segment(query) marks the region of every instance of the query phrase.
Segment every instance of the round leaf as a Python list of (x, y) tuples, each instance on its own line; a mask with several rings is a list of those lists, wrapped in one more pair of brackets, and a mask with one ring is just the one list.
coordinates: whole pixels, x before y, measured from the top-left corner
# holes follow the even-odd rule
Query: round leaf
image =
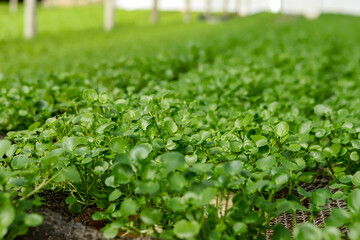
[(349, 195), (347, 201), (347, 206), (350, 211), (351, 212), (355, 214), (359, 214), (360, 212), (360, 189), (354, 189)]
[(126, 140), (122, 139), (124, 138), (117, 137), (112, 139), (111, 140), (109, 144), (111, 150), (116, 153), (121, 153), (125, 152), (126, 146), (128, 145), (126, 141)]
[(77, 167), (72, 166), (68, 166), (63, 169), (62, 173), (66, 179), (70, 181), (70, 182), (77, 183), (81, 182), (81, 178), (79, 173), (76, 168)]
[(310, 223), (304, 223), (295, 227), (294, 234), (294, 238), (297, 240), (317, 240), (322, 239), (322, 234), (321, 230), (312, 224)]
[(126, 198), (122, 203), (120, 209), (121, 215), (124, 216), (135, 215), (139, 207), (138, 203), (134, 200), (130, 198)]
[(195, 221), (191, 221), (181, 220), (174, 224), (174, 234), (179, 238), (184, 239), (188, 239), (196, 236), (199, 232), (201, 227), (199, 223)]
[(276, 135), (282, 138), (283, 137), (287, 135), (289, 131), (289, 125), (285, 122), (280, 122), (280, 123), (276, 125), (275, 131)]
[(359, 156), (357, 152), (355, 151), (353, 151), (350, 155), (350, 159), (353, 161), (358, 161), (359, 160)]
[(186, 209), (187, 208), (187, 204), (186, 206), (184, 199), (182, 199), (179, 197), (176, 197), (169, 199), (167, 203), (168, 208), (169, 208), (174, 211), (182, 211)]
[(247, 225), (245, 223), (241, 222), (236, 222), (235, 224), (234, 222), (233, 229), (234, 233), (237, 234), (241, 235), (242, 234), (246, 232), (247, 232)]
[(41, 214), (34, 213), (30, 213), (25, 216), (24, 221), (26, 225), (31, 227), (35, 227), (39, 225), (43, 222), (43, 216), (39, 215)]
[(160, 211), (158, 210), (146, 208), (147, 209), (143, 209), (140, 214), (140, 217), (143, 222), (149, 225), (154, 225), (161, 221), (162, 215)]
[(168, 172), (172, 171), (181, 167), (185, 164), (185, 160), (183, 155), (181, 153), (175, 152), (167, 152), (169, 153), (162, 154), (160, 158), (160, 159), (163, 164), (165, 168)]
[(8, 140), (0, 139), (0, 157), (1, 157), (9, 150), (11, 146), (11, 142)]
[(98, 95), (96, 91), (92, 89), (86, 89), (88, 90), (84, 90), (83, 95), (82, 95), (84, 100), (85, 100), (89, 102), (93, 102), (97, 100), (98, 99)]
[(143, 160), (147, 158), (152, 150), (152, 146), (150, 144), (144, 143), (145, 144), (140, 144), (131, 149), (130, 154), (131, 158), (135, 160)]
[(108, 199), (110, 202), (113, 201), (117, 200), (122, 194), (120, 190), (116, 189), (112, 192), (111, 192), (108, 198)]
[(353, 176), (351, 180), (353, 184), (357, 187), (359, 187), (360, 185), (360, 171), (357, 171)]
[(269, 156), (258, 160), (255, 164), (258, 169), (263, 170), (269, 170), (276, 165), (276, 160), (274, 156)]

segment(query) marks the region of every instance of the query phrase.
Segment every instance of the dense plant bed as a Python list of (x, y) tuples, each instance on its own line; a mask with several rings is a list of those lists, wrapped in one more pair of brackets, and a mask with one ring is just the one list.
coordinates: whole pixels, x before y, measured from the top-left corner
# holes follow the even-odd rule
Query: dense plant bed
[[(53, 74), (36, 82), (26, 83), (19, 80), (1, 89), (1, 101), (5, 103), (0, 109), (1, 131), (7, 131), (6, 140), (0, 140), (1, 165), (0, 170), (0, 238), (11, 239), (42, 223), (43, 217), (35, 211), (41, 204), (41, 194), (45, 190), (65, 192), (69, 196), (64, 200), (70, 212), (78, 215), (90, 206), (96, 206), (91, 219), (107, 223), (101, 230), (106, 238), (116, 238), (120, 232), (166, 239), (290, 239), (292, 228), (294, 239), (360, 239), (360, 173), (359, 168), (360, 134), (358, 68), (359, 56), (358, 37), (355, 31), (350, 33), (341, 28), (334, 31), (328, 28), (329, 23), (338, 24), (329, 17), (311, 23), (304, 21), (293, 23), (294, 30), (287, 27), (259, 28), (247, 37), (228, 34), (215, 44), (179, 46), (181, 53), (168, 51), (155, 57), (123, 58), (116, 62), (104, 62), (82, 74)], [(297, 220), (296, 213), (301, 213), (308, 223), (296, 224), (303, 221), (283, 222), (281, 218)], [(312, 188), (306, 187), (321, 177), (327, 179), (325, 183)], [(359, 23), (350, 21), (355, 27)], [(339, 203), (334, 209), (333, 202)]]

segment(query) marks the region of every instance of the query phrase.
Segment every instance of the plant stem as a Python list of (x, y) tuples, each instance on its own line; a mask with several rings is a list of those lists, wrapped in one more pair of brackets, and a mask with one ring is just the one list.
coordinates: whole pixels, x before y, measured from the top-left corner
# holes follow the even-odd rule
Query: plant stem
[(44, 179), (39, 185), (35, 187), (33, 191), (32, 191), (28, 194), (25, 196), (21, 198), (21, 200), (25, 200), (36, 193), (40, 190), (46, 185), (56, 178), (60, 173), (60, 171), (57, 173), (49, 179), (45, 178)]

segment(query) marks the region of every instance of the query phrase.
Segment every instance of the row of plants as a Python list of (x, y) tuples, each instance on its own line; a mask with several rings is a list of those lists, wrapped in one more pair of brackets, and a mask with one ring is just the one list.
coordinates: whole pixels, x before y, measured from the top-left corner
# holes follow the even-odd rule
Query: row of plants
[[(309, 39), (303, 36), (311, 35), (310, 28), (299, 32), (286, 29), (276, 29), (281, 35), (258, 31), (251, 36), (226, 39), (216, 45), (204, 47), (193, 45), (186, 47), (179, 56), (169, 52), (146, 58), (125, 58), (115, 62), (100, 63), (84, 74), (54, 74), (37, 82), (16, 81), (2, 89), (0, 100), (4, 103), (0, 110), (1, 131), (7, 132), (5, 140), (0, 140), (0, 238), (13, 239), (18, 235), (25, 234), (28, 228), (40, 225), (44, 218), (35, 211), (43, 202), (39, 194), (45, 189), (65, 192), (70, 196), (66, 199), (70, 212), (79, 213), (89, 206), (96, 206), (98, 210), (91, 218), (104, 221), (108, 224), (101, 230), (107, 238), (114, 238), (121, 232), (153, 236), (164, 239), (265, 239), (269, 228), (274, 231), (271, 239), (291, 239), (292, 233), (281, 224), (271, 225), (272, 220), (284, 213), (308, 212), (312, 221), (330, 201), (345, 199), (348, 209), (334, 208), (324, 226), (316, 226), (311, 223), (295, 224), (294, 239), (360, 239), (360, 173), (359, 169), (360, 125), (356, 81), (359, 71), (356, 66), (360, 51), (355, 47), (356, 35), (347, 36), (348, 45), (324, 32), (316, 38)], [(306, 192), (301, 186), (321, 176), (329, 177), (329, 189), (322, 188)], [(305, 201), (311, 202), (308, 209), (301, 204)], [(342, 226), (349, 228), (345, 234), (339, 230)], [(281, 193), (287, 197), (277, 198)]]

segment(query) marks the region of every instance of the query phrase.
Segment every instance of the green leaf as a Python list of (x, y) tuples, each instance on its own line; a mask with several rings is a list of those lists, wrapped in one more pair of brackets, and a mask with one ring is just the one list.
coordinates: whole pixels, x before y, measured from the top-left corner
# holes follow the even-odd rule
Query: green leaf
[(299, 168), (295, 170), (302, 170), (306, 168), (306, 163), (303, 158), (296, 158), (295, 161), (298, 167)]
[[(5, 152), (6, 156), (10, 158), (13, 157), (18, 147), (18, 145), (16, 144), (12, 144), (14, 145), (10, 145), (12, 146)], [(1, 158), (3, 156), (1, 155), (0, 155)]]
[(213, 187), (208, 187), (204, 189), (203, 189), (198, 193), (199, 199), (197, 203), (195, 203), (199, 206), (202, 206), (208, 204), (209, 204), (210, 201), (214, 199), (217, 193), (217, 189)]
[(238, 160), (233, 160), (235, 161), (232, 161), (224, 165), (224, 169), (225, 173), (229, 174), (230, 175), (235, 175), (240, 174), (240, 173), (243, 168), (244, 163)]
[(235, 153), (240, 152), (241, 152), (242, 144), (239, 142), (231, 142), (230, 145), (230, 150), (233, 152), (237, 152)]
[(255, 164), (257, 168), (264, 171), (265, 170), (269, 170), (276, 165), (276, 158), (273, 156), (267, 156), (269, 157), (262, 158), (257, 161), (256, 162)]
[(341, 145), (336, 143), (330, 146), (330, 148), (331, 151), (330, 152), (332, 156), (336, 156), (340, 151), (341, 149)]
[(330, 115), (332, 111), (333, 110), (329, 107), (322, 104), (318, 104), (320, 105), (316, 105), (314, 108), (315, 115), (316, 114), (321, 116), (324, 115)]
[(253, 121), (254, 117), (252, 114), (249, 114), (245, 115), (245, 116), (242, 121), (242, 126), (246, 127), (247, 126)]
[(67, 204), (71, 204), (77, 202), (77, 199), (73, 196), (72, 195), (68, 196), (65, 200), (65, 201)]
[(300, 127), (299, 132), (301, 134), (306, 134), (310, 132), (312, 127), (312, 122), (308, 121), (309, 122), (302, 123)]
[(299, 169), (299, 166), (295, 163), (286, 159), (281, 159), (283, 160), (280, 160), (281, 165), (287, 169), (290, 170), (294, 171)]
[(316, 191), (312, 193), (311, 198), (312, 202), (317, 205), (320, 206), (322, 206), (326, 204), (327, 199), (331, 198), (332, 197), (332, 193), (329, 190), (321, 188), (322, 189), (317, 189)]
[(167, 207), (172, 210), (175, 211), (182, 211), (186, 209), (187, 208), (187, 204), (186, 206), (184, 199), (182, 199), (179, 197), (174, 197), (170, 199), (169, 199), (167, 203)]
[(197, 155), (195, 153), (191, 155), (186, 155), (185, 158), (186, 163), (190, 166), (196, 163), (198, 158), (197, 159)]
[(280, 199), (278, 200), (277, 200), (275, 204), (276, 204), (277, 209), (282, 213), (284, 212), (293, 213), (298, 210), (307, 211), (307, 209), (303, 206), (297, 202), (288, 200), (286, 199)]
[(353, 140), (351, 141), (353, 148), (358, 149), (360, 149), (360, 140)]
[(125, 217), (130, 215), (134, 215), (136, 214), (138, 209), (139, 209), (139, 204), (134, 200), (130, 198), (125, 198), (121, 205), (120, 209), (121, 215)]
[(299, 144), (291, 144), (288, 148), (289, 150), (293, 152), (297, 152), (300, 151), (301, 147)]
[(110, 202), (113, 201), (117, 200), (122, 194), (120, 190), (116, 189), (115, 190), (111, 192), (108, 198), (108, 199)]
[(181, 220), (177, 222), (176, 222), (174, 226), (174, 233), (178, 238), (185, 239), (189, 239), (195, 237), (200, 231), (201, 226), (200, 225), (198, 222), (194, 221), (191, 221)]
[(259, 135), (252, 135), (251, 138), (255, 143), (257, 147), (263, 147), (263, 146), (267, 145), (268, 141), (266, 137)]
[(111, 140), (109, 144), (111, 150), (116, 153), (121, 153), (125, 152), (125, 150), (128, 144), (127, 144), (126, 140), (122, 139), (124, 138), (117, 137), (112, 139)]
[(247, 225), (245, 223), (241, 222), (235, 222), (233, 225), (233, 230), (236, 235), (240, 235), (247, 232)]
[(347, 206), (350, 212), (352, 212), (354, 214), (360, 214), (360, 189), (355, 189), (348, 195), (347, 202)]
[(107, 103), (110, 98), (109, 94), (105, 92), (101, 92), (103, 93), (100, 93), (99, 98), (99, 102), (104, 104)]
[(114, 176), (110, 176), (106, 178), (104, 183), (105, 183), (106, 186), (115, 188), (115, 178)]
[(158, 210), (147, 208), (146, 208), (141, 211), (140, 216), (141, 220), (146, 224), (150, 225), (154, 225), (161, 221), (162, 215), (160, 211)]
[(323, 153), (319, 151), (312, 151), (311, 150), (310, 155), (315, 161), (320, 163), (324, 163), (325, 157)]
[(92, 219), (95, 220), (104, 220), (102, 219), (106, 218), (106, 214), (104, 212), (98, 211), (99, 212), (95, 212), (92, 216)]
[(321, 230), (312, 224), (310, 223), (305, 223), (298, 225), (295, 227), (294, 234), (294, 239), (299, 240), (317, 240), (322, 239), (322, 234)]
[(276, 176), (275, 179), (275, 183), (280, 186), (286, 184), (288, 181), (289, 180), (288, 175), (284, 174), (280, 174)]
[(89, 102), (93, 102), (97, 100), (98, 99), (98, 95), (96, 91), (92, 89), (87, 89), (85, 90), (84, 90), (82, 95), (83, 99)]
[(287, 135), (289, 131), (289, 125), (285, 122), (280, 122), (280, 123), (276, 125), (275, 131), (276, 135), (280, 137), (281, 138)]
[(79, 173), (75, 166), (66, 166), (62, 171), (63, 176), (69, 181), (73, 183), (79, 183), (81, 182), (81, 178)]
[(187, 181), (183, 175), (179, 173), (175, 172), (176, 173), (172, 173), (169, 178), (169, 189), (173, 191), (179, 192), (183, 190), (187, 183)]
[(0, 238), (1, 240), (3, 236), (4, 237), (7, 232), (7, 228), (12, 224), (15, 219), (16, 213), (14, 208), (10, 201), (9, 195), (5, 193), (0, 192)]
[(11, 147), (11, 142), (8, 140), (0, 139), (0, 159)]
[(28, 129), (28, 131), (33, 131), (37, 129), (41, 124), (40, 122), (36, 122), (32, 124), (31, 124)]
[(109, 167), (109, 163), (105, 161), (101, 161), (94, 165), (94, 169), (93, 171), (95, 175), (100, 175), (104, 173), (105, 173), (105, 172)]
[(341, 233), (339, 229), (335, 227), (327, 227), (322, 230), (323, 234), (323, 239), (330, 240), (337, 240), (341, 239)]
[(31, 214), (26, 214), (24, 218), (24, 221), (27, 226), (31, 227), (35, 227), (41, 224), (42, 223), (44, 218), (40, 214), (34, 213), (29, 213)]
[(309, 198), (311, 197), (311, 193), (306, 191), (302, 188), (299, 186), (297, 188), (297, 192), (303, 196)]
[(167, 120), (166, 118), (164, 125), (165, 125), (165, 129), (170, 133), (172, 133), (172, 134), (177, 132), (178, 128), (175, 122), (170, 118), (168, 118)]
[(112, 172), (113, 174), (115, 179), (115, 183), (120, 184), (125, 184), (129, 182), (134, 175), (133, 168), (132, 170), (131, 166), (124, 164), (117, 164), (113, 167)]
[(351, 216), (350, 215), (345, 209), (338, 208), (334, 208), (331, 212), (331, 216), (330, 217), (326, 219), (326, 225), (331, 226), (340, 227), (347, 223), (349, 220)]
[(355, 222), (349, 226), (349, 232), (348, 236), (350, 240), (359, 240), (360, 238), (360, 224), (359, 222)]
[(160, 186), (159, 183), (155, 182), (143, 182), (137, 181), (136, 184), (137, 188), (135, 190), (136, 193), (144, 194), (148, 194), (152, 195), (156, 193), (160, 190)]
[(88, 143), (88, 139), (85, 137), (69, 137), (71, 138), (67, 138), (63, 143), (63, 148), (69, 151), (73, 152), (77, 146), (82, 145), (84, 145)]
[(353, 175), (351, 180), (353, 184), (357, 187), (359, 187), (360, 185), (360, 171), (358, 171)]
[(274, 240), (287, 240), (291, 239), (291, 232), (281, 224), (275, 224), (274, 228), (273, 226), (274, 233), (271, 239)]
[(18, 169), (25, 169), (29, 164), (29, 163), (33, 162), (31, 161), (33, 160), (24, 155), (18, 155), (14, 157), (11, 163), (11, 166), (12, 164), (13, 168)]
[(152, 150), (152, 146), (150, 144), (144, 143), (142, 144), (136, 145), (135, 147), (131, 149), (130, 154), (131, 158), (137, 161), (146, 159), (149, 155)]
[(76, 202), (69, 204), (69, 211), (74, 214), (79, 213), (82, 211), (82, 207), (80, 203)]
[(118, 235), (119, 229), (120, 228), (113, 227), (110, 227), (106, 228), (103, 232), (104, 237), (110, 239), (114, 238)]
[(359, 156), (357, 152), (355, 151), (353, 151), (350, 155), (350, 159), (353, 161), (358, 161), (359, 160)]
[(179, 168), (185, 165), (185, 159), (183, 155), (181, 153), (177, 152), (167, 152), (169, 153), (162, 154), (160, 157), (160, 159), (163, 165), (168, 172), (174, 171), (174, 170)]

